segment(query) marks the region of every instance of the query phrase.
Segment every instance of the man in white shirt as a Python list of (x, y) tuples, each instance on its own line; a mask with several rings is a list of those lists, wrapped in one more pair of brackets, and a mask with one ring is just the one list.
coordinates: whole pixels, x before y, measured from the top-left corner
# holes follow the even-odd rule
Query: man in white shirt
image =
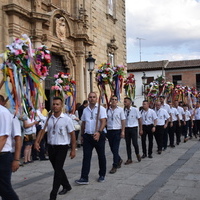
[(155, 113), (156, 111), (157, 118), (157, 122), (156, 129), (154, 135), (157, 143), (158, 151), (157, 149), (158, 154), (161, 154), (163, 145), (163, 135), (166, 128), (167, 128), (170, 117), (170, 116), (166, 110), (162, 108), (161, 107), (161, 102), (156, 102)]
[(118, 101), (118, 97), (114, 95), (114, 96), (111, 97), (110, 107), (107, 111), (107, 136), (109, 143), (110, 148), (113, 155), (113, 165), (111, 170), (110, 171), (111, 174), (114, 174), (117, 170), (117, 168), (120, 168), (123, 161), (120, 156), (119, 153), (119, 147), (121, 138), (124, 138), (125, 124), (125, 119), (124, 110), (120, 107), (117, 105)]
[(125, 111), (124, 109), (126, 119), (125, 132), (125, 136), (127, 155), (127, 160), (125, 163), (125, 165), (131, 164), (132, 162), (132, 157), (131, 142), (131, 140), (134, 147), (136, 156), (138, 161), (140, 162), (141, 160), (140, 153), (139, 155), (138, 137), (138, 125), (139, 127), (139, 133), (141, 136), (143, 132), (142, 129), (142, 120), (141, 115), (138, 109), (132, 106), (132, 101), (129, 97), (125, 97), (124, 100)]
[(180, 129), (176, 128), (176, 136), (177, 140), (176, 143), (178, 146), (181, 140), (182, 130), (185, 123), (185, 114), (183, 108), (180, 106), (178, 105), (183, 103), (182, 102), (178, 102), (178, 100), (176, 100), (175, 99), (174, 106), (177, 110), (179, 114), (179, 119), (180, 121), (179, 128)]
[[(8, 109), (4, 107), (5, 102), (4, 98), (1, 94), (0, 97), (0, 197), (1, 197), (6, 200), (19, 200), (19, 199), (17, 195), (13, 189), (11, 183), (11, 176), (12, 172), (16, 171), (19, 167), (19, 156), (20, 149), (18, 149), (18, 153), (14, 154), (14, 160), (11, 151), (12, 153), (12, 131), (13, 119), (11, 114)], [(12, 167), (11, 165), (12, 162)]]
[(171, 101), (168, 101), (169, 107), (170, 105), (171, 115), (171, 121), (168, 123), (170, 124), (169, 127), (169, 138), (170, 142), (169, 144), (171, 148), (174, 148), (175, 147), (174, 142), (174, 133), (176, 133), (176, 139), (180, 138), (179, 137), (179, 129), (180, 125), (179, 114), (177, 109), (173, 107)]
[[(166, 103), (165, 102), (165, 96), (160, 96), (160, 99), (159, 97), (161, 104), (161, 108), (166, 110), (169, 115), (170, 115), (170, 119), (169, 119), (171, 122), (171, 113), (170, 106)], [(163, 138), (163, 150), (166, 150), (167, 149), (168, 139), (169, 130), (169, 126), (168, 126), (164, 129)]]
[[(69, 144), (71, 144), (71, 149), (70, 156), (72, 160), (75, 156), (76, 154), (75, 152), (76, 142), (74, 130), (74, 127), (71, 119), (62, 112), (63, 106), (63, 100), (59, 97), (54, 97), (53, 100), (53, 104), (52, 108), (53, 110), (53, 114), (49, 119), (47, 127), (47, 141), (49, 145), (48, 147), (49, 159), (53, 167), (54, 171), (54, 175), (53, 186), (52, 190), (50, 194), (50, 200), (56, 200), (57, 196), (57, 192), (59, 195), (63, 195), (65, 194), (72, 189), (70, 185), (64, 170), (63, 168), (64, 164), (67, 154), (69, 148)], [(35, 147), (38, 151), (40, 149), (39, 138), (41, 137), (42, 129), (38, 134), (38, 135), (35, 142)], [(62, 184), (63, 188), (59, 193), (58, 192), (59, 188)]]
[(194, 134), (197, 139), (197, 137), (198, 133), (199, 135), (199, 139), (200, 137), (200, 103), (198, 102), (197, 101), (196, 106), (194, 113), (194, 119), (195, 117), (194, 126)]
[(105, 179), (106, 169), (105, 144), (105, 134), (103, 130), (104, 130), (106, 124), (106, 120), (107, 116), (105, 108), (97, 104), (97, 94), (94, 92), (90, 92), (88, 96), (89, 105), (83, 110), (83, 113), (81, 118), (82, 122), (81, 131), (83, 139), (83, 157), (81, 175), (80, 179), (75, 181), (77, 184), (84, 185), (89, 184), (89, 176), (90, 168), (92, 153), (93, 149), (95, 148), (98, 155), (99, 165), (99, 175), (98, 182), (104, 182)]
[(157, 123), (157, 117), (155, 111), (149, 108), (149, 104), (147, 100), (144, 100), (143, 103), (143, 109), (141, 110), (142, 122), (143, 126), (142, 143), (143, 154), (142, 158), (143, 158), (147, 157), (146, 140), (146, 136), (148, 135), (149, 144), (148, 149), (148, 157), (150, 158), (154, 158), (152, 157), (153, 141), (153, 134), (155, 131), (155, 130)]

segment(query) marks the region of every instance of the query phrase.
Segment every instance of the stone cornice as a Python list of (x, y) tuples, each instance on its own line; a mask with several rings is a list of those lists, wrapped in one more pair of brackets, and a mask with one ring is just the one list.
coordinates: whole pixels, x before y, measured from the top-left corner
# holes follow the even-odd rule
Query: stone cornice
[(9, 4), (4, 6), (3, 5), (3, 10), (9, 15), (13, 15), (13, 14), (18, 16), (20, 17), (27, 18), (29, 20), (34, 20), (38, 21), (38, 20), (46, 22), (49, 21), (50, 17), (50, 15), (36, 12), (33, 12), (29, 11), (22, 7), (18, 5), (14, 4)]

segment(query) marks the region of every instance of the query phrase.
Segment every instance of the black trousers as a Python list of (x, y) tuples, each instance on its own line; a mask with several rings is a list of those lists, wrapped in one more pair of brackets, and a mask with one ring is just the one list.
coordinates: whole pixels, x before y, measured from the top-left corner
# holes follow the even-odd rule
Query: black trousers
[(163, 143), (163, 141), (164, 129), (165, 131), (164, 126), (156, 126), (156, 129), (154, 134), (157, 145), (158, 151), (162, 151)]
[(196, 136), (198, 133), (200, 136), (200, 120), (195, 120), (194, 123), (194, 135)]
[(131, 140), (134, 147), (136, 156), (137, 155), (139, 154), (138, 138), (138, 128), (136, 127), (126, 127), (125, 130), (125, 137), (126, 145), (127, 155), (128, 159), (132, 160), (132, 155), (131, 144)]
[(174, 120), (173, 125), (171, 128), (170, 123), (168, 124), (169, 136), (169, 141), (170, 141), (169, 145), (172, 147), (174, 144), (174, 135), (176, 123), (176, 120), (175, 122)]
[(181, 128), (183, 127), (179, 126), (179, 122), (178, 121), (174, 121), (173, 123), (174, 129), (174, 131), (176, 135), (176, 143), (179, 144), (180, 143), (181, 133)]
[(11, 183), (11, 175), (12, 173), (11, 166), (13, 159), (13, 157), (11, 153), (7, 153), (3, 154), (4, 153), (0, 154), (0, 197), (1, 197), (5, 200), (19, 200), (19, 199), (17, 195), (13, 189)]
[(142, 144), (143, 154), (147, 155), (146, 142), (146, 136), (148, 135), (149, 144), (148, 147), (148, 155), (151, 155), (152, 154), (153, 144), (153, 135), (152, 131), (153, 125), (143, 125), (143, 133), (141, 139), (142, 137)]
[(71, 187), (68, 180), (64, 170), (63, 168), (65, 160), (67, 155), (68, 149), (69, 148), (68, 145), (49, 145), (48, 149), (49, 157), (51, 163), (53, 167), (54, 171), (53, 187), (51, 192), (50, 194), (50, 198), (56, 198), (60, 185), (67, 189)]
[(95, 148), (98, 156), (99, 164), (99, 176), (105, 176), (106, 172), (106, 166), (105, 147), (105, 135), (103, 132), (100, 136), (99, 141), (97, 141), (93, 139), (93, 135), (88, 134), (84, 134), (83, 137), (83, 158), (82, 165), (81, 178), (88, 180), (88, 176), (90, 171), (91, 160), (92, 154), (93, 149)]
[(116, 168), (117, 168), (119, 163), (121, 159), (120, 155), (119, 154), (119, 149), (121, 138), (121, 129), (119, 130), (107, 130), (107, 135), (106, 135), (108, 139), (110, 148), (113, 155), (113, 167)]

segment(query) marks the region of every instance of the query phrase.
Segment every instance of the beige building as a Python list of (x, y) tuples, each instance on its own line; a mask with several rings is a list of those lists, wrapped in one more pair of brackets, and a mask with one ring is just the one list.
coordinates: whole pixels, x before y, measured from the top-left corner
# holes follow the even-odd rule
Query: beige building
[[(90, 89), (89, 84), (89, 73), (87, 69), (85, 60), (88, 56), (88, 52), (91, 51), (93, 56), (96, 60), (96, 67), (103, 62), (110, 62), (113, 64), (126, 64), (126, 35), (125, 12), (125, 0), (40, 0), (0, 0), (0, 52), (5, 51), (5, 46), (13, 41), (13, 39), (25, 33), (30, 37), (34, 47), (38, 47), (43, 44), (47, 46), (51, 50), (52, 56), (52, 66), (49, 71), (50, 76), (60, 71), (71, 73), (77, 84), (77, 102), (82, 102), (87, 96)], [(51, 79), (47, 78), (44, 85), (46, 94), (49, 99)], [(94, 91), (98, 90), (93, 83)], [(95, 81), (93, 72), (93, 81)]]

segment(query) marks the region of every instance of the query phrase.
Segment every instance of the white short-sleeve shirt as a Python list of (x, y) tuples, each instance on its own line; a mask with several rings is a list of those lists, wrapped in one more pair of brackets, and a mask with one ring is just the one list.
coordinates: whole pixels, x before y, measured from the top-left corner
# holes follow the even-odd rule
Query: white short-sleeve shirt
[(169, 115), (171, 112), (171, 110), (169, 105), (165, 103), (162, 105), (161, 104), (161, 108), (165, 109), (168, 113)]
[(113, 110), (112, 108), (109, 108), (107, 111), (107, 130), (118, 130), (122, 128), (122, 123), (121, 121), (126, 119), (125, 117), (123, 108), (122, 108), (118, 106)]
[(191, 112), (190, 114), (189, 110), (185, 110), (187, 111), (184, 111), (185, 117), (185, 121), (189, 121), (191, 116)]
[(195, 112), (195, 116), (194, 114), (195, 120), (200, 120), (200, 108), (196, 108), (194, 112)]
[(143, 110), (141, 110), (142, 122), (143, 125), (149, 125), (154, 124), (154, 120), (158, 119), (157, 118), (157, 116), (154, 110), (149, 108), (147, 111)]
[[(83, 110), (83, 114), (82, 115), (81, 120), (85, 122), (85, 129), (84, 133), (90, 134), (94, 134), (96, 130), (95, 131), (96, 127), (96, 122), (98, 109), (98, 105), (97, 103), (93, 109), (92, 109), (88, 106)], [(107, 117), (106, 109), (102, 106), (100, 106), (99, 119), (97, 130), (100, 128), (100, 119), (108, 118)]]
[(126, 127), (138, 127), (138, 119), (142, 118), (141, 117), (141, 115), (138, 109), (132, 106), (131, 106), (129, 110), (127, 109), (125, 109), (124, 113), (125, 111), (126, 123)]
[[(24, 128), (24, 134), (26, 135), (30, 135), (34, 133), (35, 135), (36, 133), (36, 125), (34, 125), (28, 128)], [(33, 119), (27, 118), (26, 122), (27, 120), (27, 124), (30, 124), (36, 121)]]
[(53, 145), (66, 145), (70, 144), (71, 138), (69, 133), (73, 132), (75, 130), (74, 127), (72, 120), (72, 119), (68, 117), (68, 116), (63, 113), (61, 113), (61, 114), (57, 119), (53, 114), (49, 119), (47, 129), (47, 136), (48, 144)]
[(12, 149), (12, 141), (11, 137), (12, 125), (12, 116), (8, 109), (1, 105), (0, 106), (0, 136), (6, 136), (4, 135), (8, 136), (5, 144), (1, 152), (5, 152), (13, 150)]
[(178, 120), (178, 117), (177, 117), (179, 114), (177, 109), (173, 107), (170, 108), (171, 112), (172, 120), (173, 122)]
[(158, 109), (160, 110), (155, 110), (157, 117), (157, 125), (161, 126), (165, 125), (165, 121), (170, 118), (170, 116), (167, 111), (163, 108)]
[(12, 131), (11, 136), (12, 134), (12, 152), (15, 152), (15, 142), (14, 138), (17, 136), (21, 136), (21, 127), (19, 119), (15, 116), (15, 118), (13, 114), (13, 116)]
[(182, 120), (183, 120), (184, 110), (182, 107), (178, 106), (176, 109), (178, 110), (179, 115), (179, 119)]

